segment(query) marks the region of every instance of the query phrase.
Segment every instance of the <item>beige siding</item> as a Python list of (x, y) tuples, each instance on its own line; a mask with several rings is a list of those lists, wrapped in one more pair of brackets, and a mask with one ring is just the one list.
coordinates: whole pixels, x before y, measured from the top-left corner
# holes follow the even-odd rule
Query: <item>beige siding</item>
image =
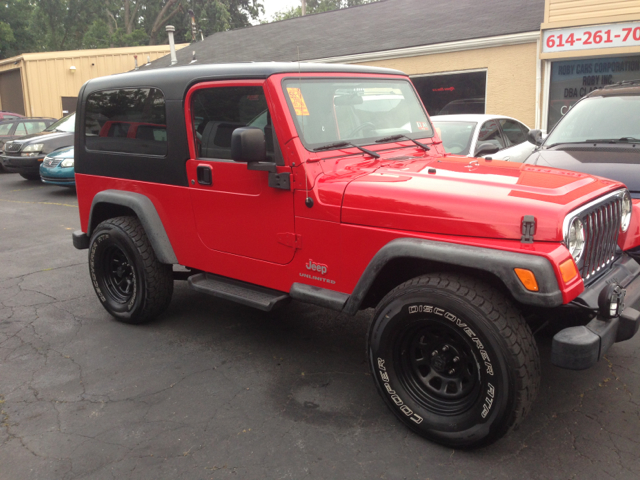
[[(83, 55), (77, 55), (77, 51), (67, 55), (63, 52), (57, 52), (58, 56), (54, 58), (34, 54), (25, 57), (25, 68), (29, 94), (29, 100), (26, 102), (32, 116), (48, 116), (58, 118), (62, 116), (62, 110), (61, 97), (75, 97), (84, 83), (93, 78), (130, 71), (134, 68), (134, 55), (138, 55), (139, 66), (145, 63), (148, 55), (151, 61), (168, 54), (168, 47), (148, 52), (148, 47), (137, 52), (130, 50), (120, 53), (117, 48), (110, 51), (96, 51), (96, 54), (86, 54), (91, 51), (82, 51)], [(73, 65), (76, 71), (70, 70)]]
[(615, 22), (630, 21), (640, 19), (640, 0), (547, 0), (546, 4), (544, 29), (549, 28), (582, 25), (610, 23)]
[[(44, 116), (58, 118), (62, 116), (62, 108), (61, 97), (76, 97), (82, 85), (87, 81), (93, 78), (131, 71), (135, 67), (134, 54), (138, 56), (138, 63), (140, 67), (148, 60), (153, 61), (170, 53), (168, 45), (119, 48), (54, 52), (24, 54), (20, 56), (0, 61), (0, 72), (18, 68), (21, 72), (26, 115), (33, 116)], [(176, 45), (177, 49), (184, 48), (188, 44)], [(71, 65), (75, 67), (75, 71), (70, 70)]]
[(378, 61), (365, 63), (369, 65), (398, 69), (412, 75), (454, 72), (476, 69), (487, 69), (486, 113), (511, 116), (534, 128), (535, 120), (536, 54), (536, 43), (520, 45), (489, 48)]

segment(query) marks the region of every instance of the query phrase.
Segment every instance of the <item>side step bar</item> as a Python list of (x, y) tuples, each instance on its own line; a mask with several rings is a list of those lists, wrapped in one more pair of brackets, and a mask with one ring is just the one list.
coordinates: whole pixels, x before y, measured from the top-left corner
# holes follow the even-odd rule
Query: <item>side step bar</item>
[(262, 287), (236, 280), (208, 273), (199, 273), (188, 278), (188, 283), (194, 290), (265, 311), (270, 311), (289, 302), (290, 297), (287, 293)]

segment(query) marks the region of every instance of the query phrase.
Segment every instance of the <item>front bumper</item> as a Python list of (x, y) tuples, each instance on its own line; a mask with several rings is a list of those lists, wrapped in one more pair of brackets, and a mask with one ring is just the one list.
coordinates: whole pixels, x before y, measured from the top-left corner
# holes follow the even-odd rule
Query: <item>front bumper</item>
[(1, 158), (2, 164), (5, 170), (12, 173), (39, 174), (40, 165), (44, 159), (44, 155), (35, 157), (9, 156), (5, 154)]
[(598, 299), (602, 290), (612, 283), (618, 285), (626, 291), (624, 298), (624, 305), (619, 316), (611, 318), (603, 317), (600, 313), (586, 325), (566, 328), (557, 333), (553, 339), (551, 357), (551, 363), (559, 367), (575, 370), (581, 370), (589, 368), (599, 361), (613, 344), (619, 342), (630, 339), (637, 333), (640, 326), (640, 312), (634, 308), (640, 300), (640, 265), (627, 254), (623, 254), (611, 271), (586, 288), (584, 292), (575, 300), (574, 304), (599, 312)]

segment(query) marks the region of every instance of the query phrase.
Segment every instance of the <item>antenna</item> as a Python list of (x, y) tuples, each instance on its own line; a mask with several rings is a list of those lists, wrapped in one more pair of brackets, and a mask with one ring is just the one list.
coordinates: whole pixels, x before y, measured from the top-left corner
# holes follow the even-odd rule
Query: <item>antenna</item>
[[(305, 185), (306, 196), (305, 201), (305, 205), (309, 208), (313, 207), (314, 204), (313, 199), (309, 197), (309, 191), (307, 173), (307, 166), (308, 162), (304, 162)], [(299, 46), (297, 46), (297, 50), (299, 77), (299, 86), (300, 96), (302, 96), (301, 71), (300, 59)], [(301, 119), (300, 124), (303, 138), (304, 136), (304, 121), (305, 120)]]

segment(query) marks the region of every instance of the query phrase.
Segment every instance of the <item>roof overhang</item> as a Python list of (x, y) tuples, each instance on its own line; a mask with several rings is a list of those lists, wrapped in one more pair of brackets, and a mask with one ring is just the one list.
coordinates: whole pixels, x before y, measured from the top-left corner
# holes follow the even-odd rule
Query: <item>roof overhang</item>
[(410, 47), (398, 49), (365, 53), (335, 57), (306, 60), (307, 62), (324, 63), (357, 63), (427, 55), (455, 52), (469, 50), (499, 47), (532, 43), (537, 42), (540, 38), (540, 31), (528, 32), (451, 42), (428, 45)]

